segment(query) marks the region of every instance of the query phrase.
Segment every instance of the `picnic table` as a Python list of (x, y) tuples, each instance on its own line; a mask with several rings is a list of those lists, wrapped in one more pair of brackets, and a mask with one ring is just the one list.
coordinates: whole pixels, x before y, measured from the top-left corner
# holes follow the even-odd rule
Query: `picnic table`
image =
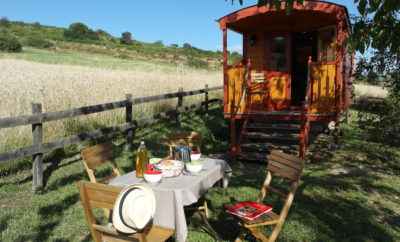
[(231, 173), (231, 169), (226, 161), (219, 159), (205, 158), (204, 161), (203, 170), (199, 173), (195, 175), (184, 173), (179, 176), (171, 178), (163, 178), (161, 182), (156, 184), (147, 183), (142, 178), (137, 178), (134, 171), (112, 179), (109, 184), (115, 186), (123, 187), (134, 184), (146, 183), (152, 188), (155, 194), (156, 200), (156, 212), (153, 220), (153, 224), (175, 230), (175, 237), (177, 242), (185, 242), (187, 237), (188, 231), (184, 209), (184, 207), (195, 203), (212, 187), (220, 180), (225, 188), (228, 186), (228, 180)]

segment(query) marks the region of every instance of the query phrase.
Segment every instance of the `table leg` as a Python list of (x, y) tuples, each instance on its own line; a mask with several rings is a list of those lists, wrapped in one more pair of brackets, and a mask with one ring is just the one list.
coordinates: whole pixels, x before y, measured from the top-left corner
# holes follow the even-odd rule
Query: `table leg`
[(225, 173), (225, 174), (222, 180), (222, 188), (227, 188), (229, 185), (229, 181), (232, 176), (232, 172), (227, 173), (229, 172)]

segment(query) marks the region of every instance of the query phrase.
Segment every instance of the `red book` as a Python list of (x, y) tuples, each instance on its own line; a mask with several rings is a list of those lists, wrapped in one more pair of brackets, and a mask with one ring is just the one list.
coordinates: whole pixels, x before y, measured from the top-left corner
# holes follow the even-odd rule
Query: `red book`
[(244, 202), (240, 202), (236, 204), (232, 205), (229, 205), (225, 206), (227, 212), (250, 221), (255, 219), (262, 215), (271, 211), (272, 211), (272, 207), (271, 206), (255, 202), (250, 201), (246, 201)]

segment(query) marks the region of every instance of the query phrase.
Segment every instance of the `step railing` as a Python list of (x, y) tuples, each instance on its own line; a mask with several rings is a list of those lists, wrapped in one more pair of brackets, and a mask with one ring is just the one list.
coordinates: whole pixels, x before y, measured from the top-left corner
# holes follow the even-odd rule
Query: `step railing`
[(304, 103), (301, 110), (301, 123), (299, 139), (299, 157), (303, 159), (304, 159), (306, 154), (309, 142), (310, 124), (310, 118), (309, 120), (310, 112), (310, 106), (312, 103), (313, 78), (311, 78), (311, 66), (312, 62), (311, 55), (308, 60), (308, 65), (307, 84), (306, 95)]

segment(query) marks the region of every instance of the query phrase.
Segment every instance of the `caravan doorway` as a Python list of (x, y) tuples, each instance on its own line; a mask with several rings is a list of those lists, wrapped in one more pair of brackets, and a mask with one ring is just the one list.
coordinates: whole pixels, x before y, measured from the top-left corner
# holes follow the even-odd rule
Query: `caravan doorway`
[(292, 37), (292, 67), (291, 90), (291, 106), (301, 106), (305, 99), (306, 93), (308, 73), (308, 59), (310, 55), (313, 61), (317, 60), (318, 43), (317, 36), (317, 32), (304, 32), (302, 33), (294, 33)]

